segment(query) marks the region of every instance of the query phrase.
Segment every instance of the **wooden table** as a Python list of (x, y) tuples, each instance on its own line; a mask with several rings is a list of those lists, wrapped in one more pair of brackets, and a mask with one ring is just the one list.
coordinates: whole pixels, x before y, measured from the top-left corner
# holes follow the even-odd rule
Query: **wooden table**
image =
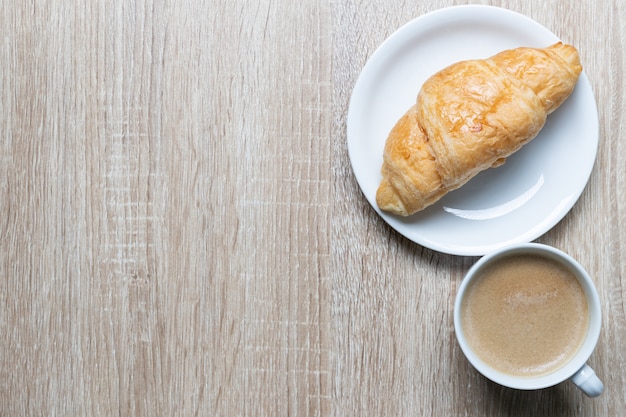
[(360, 70), (378, 45), (402, 24), (433, 9), (465, 2), (349, 1), (103, 1), (87, 2), (6, 0), (0, 4), (0, 416), (404, 416), (415, 415), (614, 416), (626, 414), (626, 207), (624, 68), (626, 64), (626, 7), (621, 0), (493, 2), (531, 17), (577, 47), (597, 98), (601, 138), (596, 163), (587, 187), (569, 215), (537, 241), (560, 247), (578, 259), (594, 276), (603, 304), (603, 330), (591, 363), (607, 385), (603, 396), (589, 400), (569, 382), (537, 392), (517, 392), (489, 382), (468, 365), (455, 341), (452, 323), (453, 298), (464, 273), (477, 258), (442, 254), (412, 243), (390, 228), (366, 202), (351, 171), (346, 144), (346, 116), (349, 99)]

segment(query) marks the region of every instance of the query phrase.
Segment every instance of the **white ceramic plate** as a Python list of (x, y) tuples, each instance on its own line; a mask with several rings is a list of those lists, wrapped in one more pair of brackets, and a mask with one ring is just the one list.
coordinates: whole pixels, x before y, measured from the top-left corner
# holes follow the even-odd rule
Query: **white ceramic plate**
[(365, 65), (355, 85), (349, 107), (347, 122), (348, 151), (356, 178), (366, 198), (382, 218), (393, 228), (412, 241), (437, 251), (459, 255), (482, 255), (506, 245), (532, 241), (550, 229), (566, 215), (580, 196), (590, 176), (597, 152), (599, 127), (596, 104), (589, 80), (583, 72), (573, 93), (559, 109), (549, 116), (545, 127), (535, 139), (511, 157), (501, 167), (484, 171), (461, 188), (448, 194), (436, 204), (414, 215), (403, 218), (383, 212), (376, 206), (375, 195), (381, 179), (380, 171), (384, 146), (388, 133), (403, 113), (412, 105), (423, 82), (435, 72), (459, 60), (488, 57), (503, 50), (521, 46), (544, 47), (559, 41), (556, 35), (535, 21), (509, 10), (488, 6), (455, 6), (426, 14), (401, 27), (378, 48)]

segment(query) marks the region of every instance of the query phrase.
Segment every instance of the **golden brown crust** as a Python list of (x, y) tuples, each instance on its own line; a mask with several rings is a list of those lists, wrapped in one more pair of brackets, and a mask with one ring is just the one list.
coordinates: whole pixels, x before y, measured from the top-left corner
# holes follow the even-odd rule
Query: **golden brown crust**
[(448, 192), (461, 186), (481, 171), (503, 164), (506, 158), (536, 136), (545, 123), (547, 115), (563, 103), (573, 90), (582, 69), (576, 49), (571, 46), (559, 43), (543, 49), (521, 48), (502, 52), (489, 59), (464, 61), (452, 65), (435, 74), (424, 83), (418, 95), (417, 101), (397, 123), (390, 133), (385, 146), (381, 173), (383, 177), (377, 193), (377, 203), (382, 210), (405, 216), (412, 214), (434, 203)]
[[(377, 191), (377, 201), (383, 201), (386, 210), (399, 213), (406, 212), (416, 212), (424, 202), (434, 202), (442, 196), (441, 180), (433, 154), (424, 134), (417, 121), (417, 106), (413, 105), (409, 110), (397, 123), (390, 133), (385, 146), (384, 162), (382, 170), (383, 180)], [(406, 181), (404, 175), (407, 171), (413, 173), (410, 181)]]
[(544, 49), (520, 48), (504, 51), (490, 58), (498, 67), (513, 75), (531, 88), (542, 99), (548, 115), (558, 108), (569, 96), (574, 88), (582, 68), (577, 50), (572, 46), (560, 42)]

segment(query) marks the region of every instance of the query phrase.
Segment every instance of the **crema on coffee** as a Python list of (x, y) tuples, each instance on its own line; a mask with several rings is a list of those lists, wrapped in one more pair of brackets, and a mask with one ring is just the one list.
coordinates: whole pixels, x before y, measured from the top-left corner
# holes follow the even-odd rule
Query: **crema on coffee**
[(588, 308), (585, 293), (575, 276), (565, 267), (553, 260), (537, 255), (514, 255), (502, 258), (487, 266), (467, 290), (461, 309), (461, 321), (463, 332), (470, 347), (484, 362), (504, 373), (520, 376), (537, 376), (551, 372), (559, 368), (575, 355), (584, 340), (588, 326)]

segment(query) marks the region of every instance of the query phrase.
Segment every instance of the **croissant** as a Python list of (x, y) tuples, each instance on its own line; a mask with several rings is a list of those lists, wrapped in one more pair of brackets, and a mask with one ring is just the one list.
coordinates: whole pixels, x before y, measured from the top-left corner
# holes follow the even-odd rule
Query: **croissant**
[(459, 188), (481, 171), (502, 165), (508, 157), (534, 138), (544, 126), (547, 116), (562, 104), (572, 92), (582, 69), (577, 50), (572, 46), (560, 42), (545, 48), (531, 48), (523, 47), (504, 51), (488, 59), (463, 61), (452, 65), (435, 74), (424, 83), (418, 94), (416, 102), (399, 120), (389, 134), (384, 149), (381, 181), (376, 196), (378, 206), (384, 211), (403, 216), (408, 216), (433, 204), (450, 191)]

